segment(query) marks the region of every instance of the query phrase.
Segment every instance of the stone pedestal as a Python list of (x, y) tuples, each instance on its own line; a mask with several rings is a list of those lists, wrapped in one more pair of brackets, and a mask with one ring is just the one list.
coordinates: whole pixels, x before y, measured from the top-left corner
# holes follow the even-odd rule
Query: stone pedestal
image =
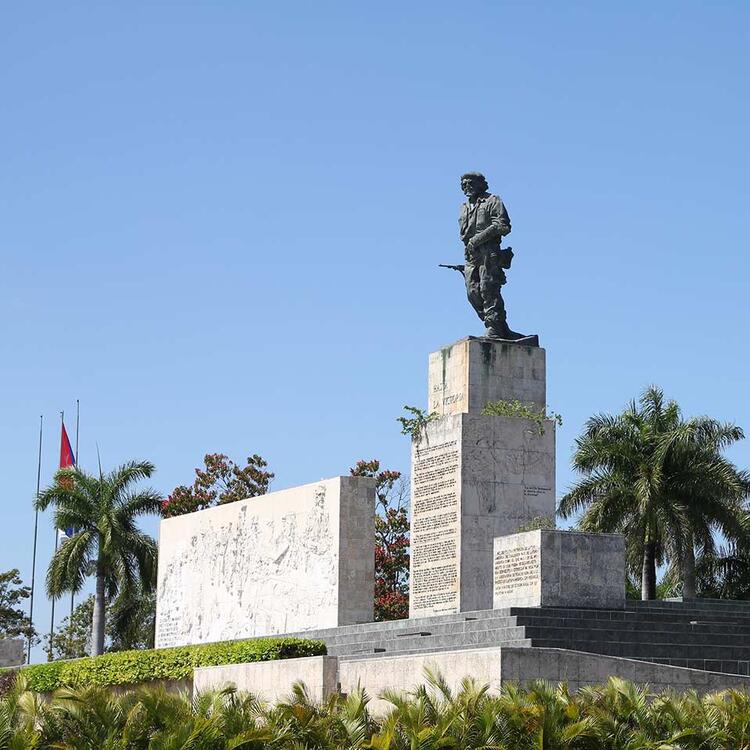
[(518, 401), (533, 406), (539, 411), (546, 409), (546, 358), (545, 349), (517, 344), (501, 344), (485, 338), (468, 337), (431, 354), (429, 358), (428, 381), (428, 397), (429, 411), (440, 415), (462, 413), (480, 413), (489, 401)]
[(160, 527), (156, 633), (156, 648), (245, 638), (367, 622), (373, 619), (374, 581), (374, 478), (340, 477), (163, 520)]
[(618, 534), (601, 534), (551, 530), (535, 530), (494, 539), (494, 608), (551, 606), (614, 609), (622, 609), (625, 605), (625, 538)]
[(555, 425), (547, 419), (542, 426), (531, 420), (480, 414), (487, 401), (518, 400), (542, 410), (546, 394), (544, 349), (514, 344), (503, 344), (484, 339), (465, 339), (430, 356), (430, 410), (442, 415), (430, 422), (412, 448), (412, 504), (410, 618), (492, 608), (493, 596), (493, 545), (495, 536), (510, 534), (536, 516), (555, 517)]

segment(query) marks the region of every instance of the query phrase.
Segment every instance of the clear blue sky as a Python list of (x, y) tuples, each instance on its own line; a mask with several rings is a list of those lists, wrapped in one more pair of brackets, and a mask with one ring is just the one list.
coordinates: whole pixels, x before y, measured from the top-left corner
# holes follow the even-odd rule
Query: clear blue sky
[[(516, 258), (505, 293), (512, 327), (539, 334), (548, 356), (548, 401), (566, 420), (558, 435), (558, 495), (569, 485), (571, 443), (589, 414), (619, 409), (647, 383), (659, 384), (691, 414), (706, 413), (750, 428), (748, 328), (748, 34), (750, 7), (744, 2), (480, 3), (57, 3), (5, 4), (0, 13), (0, 283), (3, 422), (0, 438), (3, 522), (0, 568), (18, 567), (30, 577), (38, 415), (46, 415), (42, 482), (51, 479), (59, 451), (59, 412), (82, 400), (80, 464), (95, 470), (97, 442), (105, 468), (134, 457), (151, 459), (158, 468), (152, 484), (163, 492), (190, 479), (205, 452), (225, 452), (237, 460), (255, 451), (269, 459), (277, 489), (345, 472), (359, 458), (379, 457), (388, 467), (408, 470), (409, 447), (395, 420), (404, 404), (425, 404), (427, 353), (482, 328), (465, 302), (459, 276), (436, 265), (461, 259), (456, 223), (462, 171), (481, 169), (509, 207)], [(48, 518), (41, 519), (39, 586), (54, 540)], [(750, 440), (731, 453), (739, 465), (750, 466)], [(39, 599), (38, 624), (44, 630), (49, 606)]]

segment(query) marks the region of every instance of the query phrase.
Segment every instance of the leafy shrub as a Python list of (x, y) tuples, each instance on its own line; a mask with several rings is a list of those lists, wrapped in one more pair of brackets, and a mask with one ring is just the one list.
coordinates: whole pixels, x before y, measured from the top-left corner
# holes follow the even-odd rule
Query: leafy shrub
[(14, 689), (18, 672), (18, 670), (14, 668), (4, 669), (0, 670), (0, 698), (2, 698)]
[(428, 424), (438, 418), (438, 412), (432, 412), (429, 413), (417, 407), (406, 405), (402, 408), (411, 416), (406, 416), (398, 417), (397, 421), (401, 423), (402, 429), (402, 434), (411, 436), (412, 442), (417, 442), (421, 439)]
[(368, 697), (361, 689), (336, 694), (317, 704), (301, 682), (291, 687), (292, 696), (272, 706), (251, 695), (232, 691), (209, 692), (194, 696), (168, 694), (162, 685), (116, 694), (104, 687), (60, 691), (48, 701), (17, 693), (0, 702), (0, 748), (12, 750), (115, 750), (215, 750), (231, 748), (238, 750), (442, 750), (624, 750), (748, 750), (748, 726), (750, 722), (750, 694), (740, 690), (729, 690), (701, 696), (695, 691), (658, 693), (612, 676), (604, 686), (584, 688), (574, 694), (564, 683), (554, 685), (537, 680), (524, 687), (505, 683), (496, 694), (486, 685), (467, 677), (453, 690), (440, 674), (427, 674), (424, 684), (409, 692), (387, 691), (381, 696), (391, 705), (387, 716), (369, 712)]
[(515, 533), (525, 532), (537, 530), (555, 530), (556, 528), (555, 519), (548, 516), (536, 516), (531, 519), (517, 528)]
[(20, 671), (25, 678), (29, 689), (36, 692), (51, 692), (62, 686), (78, 688), (94, 686), (133, 684), (155, 680), (178, 680), (192, 677), (193, 671), (196, 667), (220, 665), (322, 655), (326, 653), (325, 644), (319, 641), (290, 638), (270, 638), (244, 641), (229, 641), (210, 644), (163, 649), (115, 652), (71, 661), (60, 661), (23, 667)]
[(487, 402), (481, 413), (486, 416), (504, 416), (529, 420), (535, 423), (540, 435), (545, 435), (545, 430), (544, 426), (546, 421), (554, 421), (558, 426), (562, 426), (562, 416), (552, 411), (539, 410), (518, 400), (509, 401), (503, 400)]

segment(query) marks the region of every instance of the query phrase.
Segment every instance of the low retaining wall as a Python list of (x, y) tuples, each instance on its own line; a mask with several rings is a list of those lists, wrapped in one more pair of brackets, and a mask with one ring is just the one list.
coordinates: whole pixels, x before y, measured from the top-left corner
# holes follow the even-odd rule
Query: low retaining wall
[(573, 692), (587, 685), (603, 684), (609, 677), (614, 676), (639, 684), (647, 684), (655, 691), (670, 689), (682, 691), (693, 689), (701, 693), (717, 691), (727, 688), (750, 689), (750, 677), (660, 664), (636, 660), (561, 649), (531, 648), (501, 648), (501, 681), (523, 683), (535, 679), (543, 679), (554, 683), (566, 681)]
[(629, 659), (558, 649), (504, 647), (351, 660), (328, 656), (195, 669), (193, 690), (200, 692), (225, 688), (228, 684), (258, 695), (271, 702), (286, 698), (295, 682), (304, 682), (312, 698), (320, 701), (337, 691), (349, 693), (361, 686), (371, 698), (370, 709), (376, 714), (384, 712), (391, 705), (377, 697), (385, 690), (408, 691), (425, 682), (425, 668), (440, 673), (452, 688), (457, 688), (467, 675), (480, 683), (488, 683), (496, 693), (504, 682), (527, 683), (540, 678), (553, 683), (566, 682), (573, 692), (584, 686), (605, 683), (612, 675), (639, 684), (647, 684), (655, 691), (693, 689), (701, 693), (732, 687), (750, 690), (750, 677), (683, 668)]
[(302, 658), (198, 668), (194, 670), (193, 681), (194, 694), (219, 689), (232, 685), (241, 691), (254, 693), (271, 702), (277, 702), (288, 697), (295, 682), (303, 682), (307, 688), (311, 698), (316, 701), (321, 701), (338, 690), (338, 658), (329, 656), (319, 656)]

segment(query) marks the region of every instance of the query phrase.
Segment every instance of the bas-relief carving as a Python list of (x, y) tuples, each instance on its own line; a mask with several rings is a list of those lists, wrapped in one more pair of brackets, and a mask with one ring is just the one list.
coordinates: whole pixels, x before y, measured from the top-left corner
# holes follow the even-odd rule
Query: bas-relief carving
[(158, 647), (205, 642), (283, 632), (321, 626), (328, 617), (336, 625), (338, 550), (324, 484), (316, 488), (312, 507), (275, 517), (253, 514), (252, 501), (242, 506), (231, 520), (218, 522), (207, 512), (192, 534), (166, 548), (161, 548), (158, 615), (157, 620)]

